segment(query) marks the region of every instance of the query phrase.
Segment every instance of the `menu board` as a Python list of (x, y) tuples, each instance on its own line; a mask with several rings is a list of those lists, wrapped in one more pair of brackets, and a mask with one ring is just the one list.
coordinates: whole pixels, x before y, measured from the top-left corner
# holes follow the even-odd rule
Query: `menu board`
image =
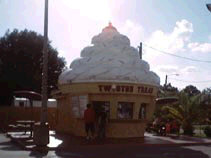
[(86, 96), (73, 96), (71, 99), (72, 110), (74, 117), (78, 118), (82, 118), (85, 110), (86, 108), (86, 106), (88, 102), (88, 96), (84, 95)]
[(88, 103), (88, 96), (79, 96), (80, 112), (81, 117), (83, 117), (84, 113), (84, 112), (86, 109), (86, 107)]
[(79, 101), (78, 96), (73, 96), (71, 99), (72, 110), (74, 118), (75, 117), (80, 117), (79, 105)]

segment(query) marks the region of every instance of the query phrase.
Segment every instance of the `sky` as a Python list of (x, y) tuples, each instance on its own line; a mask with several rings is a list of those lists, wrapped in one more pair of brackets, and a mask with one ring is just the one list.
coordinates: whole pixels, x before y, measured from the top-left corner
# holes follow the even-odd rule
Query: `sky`
[[(211, 87), (211, 14), (206, 7), (206, 3), (211, 3), (211, 0), (114, 0), (49, 0), (49, 27), (48, 36), (51, 41), (52, 46), (58, 50), (60, 56), (65, 58), (68, 67), (73, 60), (80, 57), (80, 53), (83, 48), (90, 45), (92, 37), (100, 33), (105, 26), (110, 22), (115, 26), (120, 33), (126, 35), (130, 40), (133, 47), (138, 48), (141, 41), (143, 44), (143, 60), (147, 61), (150, 65), (150, 69), (158, 74), (161, 80), (161, 85), (165, 84), (165, 76), (168, 75), (168, 83), (181, 89), (188, 85), (192, 84), (202, 91), (205, 88)], [(44, 0), (0, 0), (0, 37), (4, 36), (5, 32), (9, 29), (11, 31), (16, 28), (20, 30), (28, 29), (43, 34), (44, 16)], [(198, 60), (200, 61), (194, 61), (165, 54), (161, 52)]]

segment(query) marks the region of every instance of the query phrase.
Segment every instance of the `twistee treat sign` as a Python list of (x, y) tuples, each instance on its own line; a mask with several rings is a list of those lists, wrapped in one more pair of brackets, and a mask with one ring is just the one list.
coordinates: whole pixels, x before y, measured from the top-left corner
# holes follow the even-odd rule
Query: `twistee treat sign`
[(142, 86), (137, 86), (123, 85), (119, 85), (115, 86), (111, 85), (99, 85), (98, 88), (99, 88), (99, 92), (109, 92), (107, 93), (111, 92), (116, 93), (114, 92), (123, 93), (138, 93), (151, 94), (153, 93), (153, 89), (152, 87)]

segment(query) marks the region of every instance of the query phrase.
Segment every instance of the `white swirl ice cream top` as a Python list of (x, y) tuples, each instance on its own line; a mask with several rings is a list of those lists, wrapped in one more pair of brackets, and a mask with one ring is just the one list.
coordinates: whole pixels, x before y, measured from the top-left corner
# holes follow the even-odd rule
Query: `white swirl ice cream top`
[(149, 64), (145, 61), (140, 59), (138, 51), (133, 47), (130, 46), (130, 40), (125, 36), (119, 33), (111, 24), (105, 28), (104, 28), (100, 34), (92, 38), (92, 46), (85, 47), (81, 52), (81, 57), (75, 60), (71, 63), (70, 68), (62, 73), (59, 77), (59, 84), (86, 82), (112, 82), (125, 83), (123, 82), (130, 83), (140, 83), (154, 85), (158, 86), (160, 83), (160, 78), (153, 72), (149, 70)]

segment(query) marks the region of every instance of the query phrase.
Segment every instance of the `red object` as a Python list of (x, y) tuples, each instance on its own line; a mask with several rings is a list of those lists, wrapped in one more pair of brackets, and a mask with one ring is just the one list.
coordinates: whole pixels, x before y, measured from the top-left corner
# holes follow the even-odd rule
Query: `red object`
[(174, 129), (178, 129), (177, 122), (175, 120), (172, 124), (172, 128)]
[(166, 133), (170, 133), (171, 129), (170, 124), (168, 122), (166, 125)]
[(94, 123), (95, 121), (95, 111), (91, 108), (89, 108), (85, 110), (84, 115), (84, 119), (85, 123)]

